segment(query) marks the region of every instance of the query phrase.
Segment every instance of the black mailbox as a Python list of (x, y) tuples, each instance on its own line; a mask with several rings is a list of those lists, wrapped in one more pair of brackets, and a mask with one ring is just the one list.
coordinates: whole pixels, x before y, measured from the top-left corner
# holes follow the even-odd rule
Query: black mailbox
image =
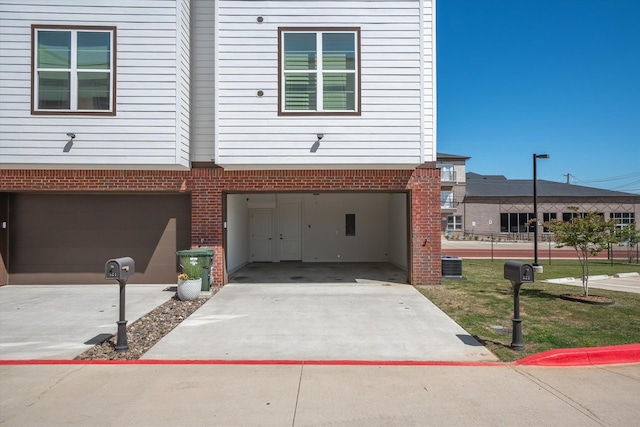
[(513, 283), (534, 283), (534, 274), (532, 265), (516, 261), (507, 261), (504, 265), (504, 278), (509, 280)]
[(131, 276), (135, 273), (135, 264), (134, 260), (130, 257), (124, 257), (120, 258), (112, 259), (106, 262), (105, 267), (105, 279), (121, 280), (125, 280)]

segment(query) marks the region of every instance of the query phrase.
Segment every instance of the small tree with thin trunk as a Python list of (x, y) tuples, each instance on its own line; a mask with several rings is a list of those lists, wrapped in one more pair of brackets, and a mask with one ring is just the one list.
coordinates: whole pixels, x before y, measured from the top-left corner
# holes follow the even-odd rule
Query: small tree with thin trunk
[[(555, 220), (545, 223), (549, 230), (554, 233), (555, 240), (559, 247), (574, 247), (582, 268), (582, 283), (585, 296), (589, 296), (588, 282), (589, 270), (589, 257), (597, 255), (600, 252), (607, 249), (609, 243), (616, 241), (615, 230), (615, 224), (609, 221), (605, 221), (602, 215), (597, 212), (592, 212), (584, 216), (575, 215), (571, 220), (566, 222)], [(576, 212), (578, 208), (569, 208)]]
[(633, 259), (633, 252), (635, 247), (640, 241), (640, 230), (635, 228), (635, 223), (632, 223), (623, 225), (617, 232), (618, 240), (622, 242), (626, 242), (629, 246), (628, 257), (628, 262), (631, 263)]

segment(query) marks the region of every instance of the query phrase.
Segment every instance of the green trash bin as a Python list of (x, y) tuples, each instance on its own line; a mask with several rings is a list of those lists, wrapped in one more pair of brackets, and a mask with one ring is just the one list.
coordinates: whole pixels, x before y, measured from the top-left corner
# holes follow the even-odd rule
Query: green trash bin
[(180, 264), (187, 263), (194, 265), (198, 264), (202, 267), (201, 274), (202, 281), (201, 290), (204, 291), (209, 291), (211, 286), (212, 278), (212, 267), (214, 251), (210, 248), (197, 248), (195, 249), (183, 250), (175, 252), (180, 259)]

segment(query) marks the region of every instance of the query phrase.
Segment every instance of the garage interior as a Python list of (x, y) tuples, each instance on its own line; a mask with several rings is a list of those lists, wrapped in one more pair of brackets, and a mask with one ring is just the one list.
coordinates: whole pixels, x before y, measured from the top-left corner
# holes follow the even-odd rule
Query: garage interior
[(409, 240), (408, 193), (359, 192), (317, 192), (313, 193), (260, 193), (226, 194), (225, 240), (227, 271), (230, 282), (280, 282), (313, 281), (354, 281), (360, 277), (364, 280), (380, 280), (408, 283)]

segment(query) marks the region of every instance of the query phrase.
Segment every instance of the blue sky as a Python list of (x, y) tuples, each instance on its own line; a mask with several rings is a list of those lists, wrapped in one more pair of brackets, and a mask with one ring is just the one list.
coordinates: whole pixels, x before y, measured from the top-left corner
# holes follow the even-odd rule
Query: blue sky
[(640, 0), (437, 0), (437, 68), (438, 152), (472, 157), (467, 164), (468, 171), (484, 174), (499, 174), (511, 179), (532, 179), (532, 153), (547, 153), (551, 158), (537, 162), (537, 178), (566, 183), (566, 174), (571, 174), (571, 183), (640, 194)]

